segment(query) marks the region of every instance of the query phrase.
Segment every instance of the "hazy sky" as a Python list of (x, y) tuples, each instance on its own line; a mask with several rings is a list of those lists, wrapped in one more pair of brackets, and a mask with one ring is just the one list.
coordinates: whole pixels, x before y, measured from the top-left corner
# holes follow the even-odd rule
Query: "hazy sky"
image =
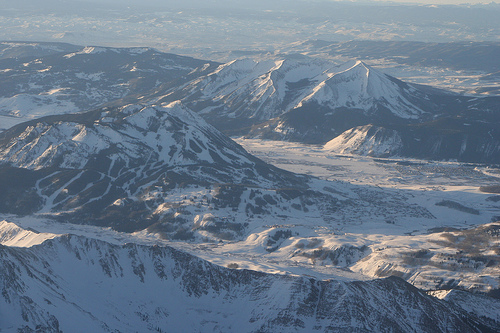
[(440, 1), (432, 0), (400, 0), (398, 1), (393, 1), (395, 2), (414, 3), (435, 4), (468, 4), (466, 3), (473, 4), (491, 3), (493, 1), (475, 0), (438, 0)]
[(392, 1), (382, 0), (354, 0), (354, 2), (384, 2), (405, 3), (411, 3), (432, 4), (484, 4), (493, 2), (495, 1), (475, 0), (396, 0)]

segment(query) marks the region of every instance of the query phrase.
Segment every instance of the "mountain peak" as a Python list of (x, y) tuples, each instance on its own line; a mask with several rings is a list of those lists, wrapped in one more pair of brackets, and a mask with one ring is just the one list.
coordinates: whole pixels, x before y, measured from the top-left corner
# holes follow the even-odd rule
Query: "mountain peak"
[(328, 74), (328, 78), (318, 84), (307, 97), (302, 100), (298, 107), (302, 106), (305, 102), (314, 102), (332, 109), (341, 108), (341, 107), (348, 108), (361, 109), (368, 115), (380, 105), (390, 110), (393, 115), (402, 118), (418, 118), (424, 111), (410, 101), (409, 96), (417, 92), (412, 87), (386, 75), (373, 68), (361, 61), (354, 62), (349, 62), (339, 66), (337, 70)]
[[(183, 165), (187, 163), (214, 163), (214, 155), (209, 153), (210, 150), (222, 152), (219, 156), (227, 162), (234, 156), (228, 151), (216, 149), (205, 135), (211, 136), (211, 140), (219, 142), (223, 147), (244, 151), (230, 140), (221, 135), (199, 116), (186, 108), (179, 101), (163, 106), (128, 105), (117, 109), (104, 109), (99, 113), (91, 113), (69, 116), (42, 118), (34, 123), (17, 125), (15, 132), (20, 131), (20, 135), (11, 137), (7, 144), (0, 147), (0, 159), (8, 162), (13, 166), (37, 170), (50, 167), (58, 167), (74, 169), (82, 169), (94, 155), (106, 154), (111, 160), (119, 159), (128, 164), (140, 164), (142, 160), (150, 158), (171, 165)], [(241, 158), (241, 164), (249, 160)]]

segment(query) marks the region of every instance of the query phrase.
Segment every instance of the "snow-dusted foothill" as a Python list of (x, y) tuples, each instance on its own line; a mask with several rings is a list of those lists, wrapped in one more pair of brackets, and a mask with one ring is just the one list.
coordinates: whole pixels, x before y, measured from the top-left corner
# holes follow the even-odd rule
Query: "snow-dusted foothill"
[(352, 154), (364, 156), (383, 157), (402, 157), (435, 160), (456, 160), (464, 162), (492, 164), (500, 164), (500, 132), (499, 127), (500, 111), (492, 114), (492, 121), (486, 121), (479, 117), (474, 119), (446, 118), (420, 124), (412, 124), (381, 126), (368, 125), (355, 127), (344, 132), (324, 145), (325, 152), (333, 154)]
[(401, 136), (395, 131), (376, 127), (372, 125), (367, 125), (365, 126), (355, 127), (343, 133), (325, 144), (324, 147), (325, 151), (340, 154), (353, 154), (365, 156), (381, 157), (396, 156), (400, 153), (402, 144)]

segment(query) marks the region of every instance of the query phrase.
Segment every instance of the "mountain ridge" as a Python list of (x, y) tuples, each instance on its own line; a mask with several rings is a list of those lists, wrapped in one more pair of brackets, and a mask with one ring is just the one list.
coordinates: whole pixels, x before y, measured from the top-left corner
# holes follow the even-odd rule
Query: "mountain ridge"
[[(217, 331), (233, 330), (236, 326), (246, 332), (272, 332), (342, 330), (376, 331), (389, 328), (394, 331), (427, 332), (455, 331), (486, 332), (494, 330), (476, 317), (426, 294), (398, 278), (393, 277), (366, 282), (318, 281), (308, 277), (286, 276), (223, 268), (169, 247), (143, 246), (133, 244), (113, 245), (81, 236), (63, 235), (26, 248), (0, 246), (0, 271), (3, 294), (0, 298), (0, 306), (9, 317), (0, 323), (2, 329), (43, 329), (56, 332), (70, 329), (97, 329), (101, 331), (127, 330), (133, 327), (149, 331), (162, 331), (166, 329)], [(184, 321), (187, 312), (192, 320)]]

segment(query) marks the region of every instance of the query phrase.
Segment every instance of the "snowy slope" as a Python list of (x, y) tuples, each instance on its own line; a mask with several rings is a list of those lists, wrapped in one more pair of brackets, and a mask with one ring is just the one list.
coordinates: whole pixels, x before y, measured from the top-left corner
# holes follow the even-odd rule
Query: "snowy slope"
[(397, 156), (401, 152), (402, 141), (400, 136), (396, 131), (375, 127), (371, 125), (367, 125), (354, 128), (347, 131), (324, 145), (324, 149), (329, 152), (344, 154), (356, 154), (366, 156), (382, 157), (393, 156)]
[(413, 87), (386, 75), (372, 68), (360, 61), (357, 61), (351, 66), (344, 64), (348, 69), (330, 74), (327, 79), (318, 84), (309, 95), (305, 97), (297, 107), (301, 107), (305, 103), (310, 102), (314, 102), (320, 105), (327, 106), (332, 109), (343, 107), (347, 107), (357, 109), (361, 109), (368, 113), (375, 112), (379, 104), (387, 108), (394, 116), (402, 118), (419, 118), (427, 111), (422, 110), (417, 104), (411, 102), (407, 96), (424, 99), (428, 97)]
[(360, 282), (319, 281), (311, 278), (267, 274), (244, 270), (234, 270), (220, 267), (169, 247), (151, 247), (128, 244), (119, 246), (84, 237), (62, 235), (31, 247), (18, 247), (0, 246), (0, 281), (3, 292), (0, 298), (0, 329), (7, 331), (23, 329), (31, 330), (84, 332), (93, 331), (107, 332), (150, 331), (190, 331), (221, 332), (237, 330), (243, 332), (321, 332), (329, 330), (340, 331), (376, 331), (387, 330), (411, 332), (479, 332), (488, 329), (476, 317), (432, 297), (397, 278)]
[(275, 168), (255, 158), (192, 112), (177, 102), (163, 107), (134, 105), (118, 108), (107, 108), (84, 114), (55, 116), (21, 124), (6, 131), (0, 135), (0, 183), (7, 190), (0, 192), (0, 209), (1, 213), (28, 214), (47, 214), (61, 221), (110, 227), (122, 231), (148, 230), (165, 238), (198, 242), (244, 240), (254, 233), (262, 233), (266, 251), (272, 251), (286, 239), (290, 230), (274, 230), (277, 225), (297, 225), (303, 231), (327, 224), (332, 231), (368, 218), (375, 219), (374, 227), (386, 226), (387, 215), (401, 221), (410, 219), (420, 225), (434, 224), (435, 217), (424, 207), (408, 202), (408, 198), (397, 193), (388, 193), (375, 187), (363, 188), (342, 183), (327, 184)]
[[(35, 170), (47, 168), (83, 169), (92, 156), (105, 154), (108, 159), (114, 163), (121, 163), (129, 167), (150, 159), (171, 166), (204, 163), (214, 163), (214, 158), (225, 162), (242, 165), (251, 163), (243, 149), (214, 129), (197, 116), (178, 104), (174, 103), (163, 108), (130, 105), (111, 111), (96, 112), (59, 119), (55, 118), (24, 124), (6, 132), (2, 141), (3, 145), (0, 155), (1, 160), (13, 166)], [(196, 154), (190, 154), (189, 148), (197, 152)], [(234, 156), (233, 150), (243, 156)], [(17, 133), (13, 138), (10, 133)], [(188, 148), (183, 150), (177, 147)]]
[[(220, 66), (218, 70), (211, 74), (204, 80), (200, 79), (201, 89), (205, 97), (223, 101), (231, 110), (230, 116), (254, 118), (258, 120), (266, 120), (276, 117), (297, 104), (306, 92), (304, 90), (320, 78), (327, 76), (328, 70), (334, 65), (326, 61), (316, 60), (305, 61), (293, 59), (271, 60), (258, 62), (248, 59), (242, 59)], [(246, 66), (247, 71), (241, 71), (242, 66)], [(200, 87), (194, 87), (191, 89), (200, 89)]]
[(289, 57), (282, 59), (273, 59), (258, 61), (247, 59), (236, 60), (220, 66), (210, 74), (200, 77), (187, 84), (160, 97), (160, 100), (165, 101), (181, 100), (192, 109), (202, 114), (207, 120), (216, 125), (220, 124), (219, 129), (228, 130), (234, 125), (236, 129), (252, 124), (268, 120), (282, 114), (297, 105), (308, 93), (317, 82), (326, 78), (327, 72), (336, 65), (328, 61)]
[(486, 121), (478, 117), (474, 119), (463, 119), (463, 117), (443, 118), (436, 121), (410, 125), (391, 125), (387, 127), (370, 125), (355, 127), (344, 132), (324, 145), (325, 151), (331, 153), (340, 153), (355, 154), (364, 156), (387, 157), (404, 157), (440, 160), (456, 160), (466, 162), (496, 164), (500, 163), (500, 111), (493, 116), (497, 118)]
[(40, 233), (18, 227), (16, 224), (5, 221), (0, 221), (0, 244), (7, 246), (26, 247), (30, 247), (44, 242), (45, 240), (54, 238), (57, 235), (49, 233)]
[[(130, 231), (142, 229), (156, 223), (168, 222), (170, 226), (158, 227), (163, 231), (177, 234), (177, 237), (191, 237), (193, 225), (216, 233), (227, 224), (235, 233), (244, 230), (244, 220), (234, 221), (234, 212), (228, 217), (226, 212), (210, 212), (222, 208), (237, 212), (236, 208), (251, 195), (243, 214), (253, 215), (265, 211), (260, 207), (280, 199), (272, 199), (268, 192), (275, 196), (287, 196), (278, 193), (278, 189), (298, 190), (299, 196), (307, 187), (307, 177), (294, 175), (266, 164), (247, 153), (243, 148), (208, 124), (201, 118), (177, 102), (161, 107), (130, 105), (119, 108), (107, 108), (81, 114), (48, 117), (18, 125), (0, 134), (0, 182), (6, 189), (2, 194), (2, 211), (20, 214), (37, 213), (62, 213), (79, 223), (96, 223)], [(261, 189), (265, 192), (256, 195), (254, 189)], [(268, 203), (261, 196), (268, 197)]]

